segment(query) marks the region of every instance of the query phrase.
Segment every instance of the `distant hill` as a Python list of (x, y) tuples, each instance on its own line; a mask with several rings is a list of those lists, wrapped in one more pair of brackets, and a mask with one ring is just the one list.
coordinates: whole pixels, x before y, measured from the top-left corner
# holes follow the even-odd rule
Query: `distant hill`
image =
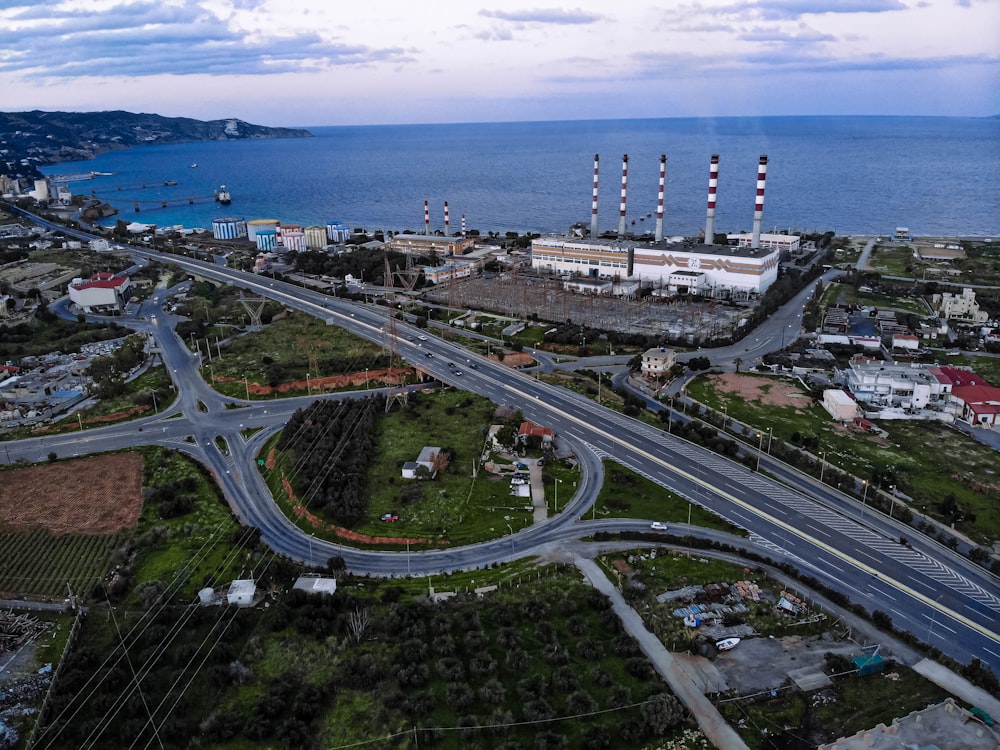
[(66, 161), (89, 159), (107, 151), (147, 145), (218, 140), (241, 140), (265, 138), (292, 138), (313, 136), (308, 130), (270, 127), (251, 124), (235, 118), (208, 121), (121, 111), (78, 113), (32, 111), (15, 113), (0, 113), (0, 173), (12, 177), (39, 178), (41, 174), (38, 168)]

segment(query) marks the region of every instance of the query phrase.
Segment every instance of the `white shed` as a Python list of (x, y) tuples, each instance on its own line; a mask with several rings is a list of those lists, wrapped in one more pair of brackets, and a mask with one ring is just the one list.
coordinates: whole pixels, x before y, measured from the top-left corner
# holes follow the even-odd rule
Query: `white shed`
[(856, 401), (845, 391), (841, 389), (826, 389), (823, 394), (823, 406), (831, 415), (834, 420), (845, 422), (853, 420), (858, 414), (858, 407)]
[(232, 581), (227, 596), (227, 604), (243, 607), (252, 606), (256, 589), (255, 582), (251, 579), (241, 579)]

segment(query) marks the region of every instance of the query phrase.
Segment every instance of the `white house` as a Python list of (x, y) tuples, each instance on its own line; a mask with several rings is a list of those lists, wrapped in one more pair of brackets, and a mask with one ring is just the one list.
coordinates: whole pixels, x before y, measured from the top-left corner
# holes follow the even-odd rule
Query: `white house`
[(830, 414), (834, 421), (848, 422), (853, 420), (859, 413), (858, 405), (854, 399), (842, 389), (826, 389), (823, 394), (823, 406)]
[(665, 377), (676, 363), (676, 352), (674, 349), (659, 347), (655, 347), (645, 351), (642, 358), (641, 371), (643, 376), (653, 378), (660, 378)]
[(441, 466), (441, 448), (425, 446), (421, 451), (416, 461), (405, 462), (402, 468), (402, 478), (407, 479), (414, 479), (418, 478), (418, 471), (419, 467), (424, 467), (427, 471), (430, 477), (434, 477)]
[(121, 311), (131, 296), (131, 283), (128, 276), (117, 276), (108, 272), (100, 272), (92, 276), (87, 280), (79, 278), (73, 279), (68, 288), (68, 293), (71, 301), (87, 313), (95, 311)]
[(255, 582), (251, 579), (239, 579), (233, 581), (228, 589), (227, 600), (227, 604), (242, 607), (252, 606), (256, 590)]

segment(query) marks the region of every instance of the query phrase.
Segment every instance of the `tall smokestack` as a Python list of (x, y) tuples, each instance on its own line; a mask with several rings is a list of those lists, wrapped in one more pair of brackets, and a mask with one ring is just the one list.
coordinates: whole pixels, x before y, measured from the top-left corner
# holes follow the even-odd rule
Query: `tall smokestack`
[(760, 155), (759, 161), (756, 190), (756, 199), (751, 244), (751, 248), (759, 248), (760, 244), (760, 237), (762, 225), (763, 209), (766, 174), (768, 158), (766, 155)]
[(467, 236), (466, 225), (466, 218), (463, 213), (461, 216), (461, 235), (464, 240)]
[(719, 164), (719, 155), (712, 155), (710, 165), (710, 173), (707, 206), (707, 210), (705, 230), (705, 244), (714, 244), (714, 225)]
[(448, 202), (446, 200), (444, 203), (444, 233), (447, 238), (449, 235), (450, 222)]
[(659, 188), (656, 218), (655, 241), (660, 242), (663, 237), (664, 194), (665, 188), (665, 181), (666, 165), (667, 159), (666, 155), (661, 155), (660, 161)]
[(626, 211), (627, 181), (628, 154), (623, 155), (622, 172), (621, 195), (618, 236), (623, 237), (626, 232)]
[(424, 200), (424, 209), (425, 235), (430, 235), (430, 228), (429, 207), (428, 200)]
[(591, 237), (595, 239), (598, 235), (598, 177), (599, 155), (595, 153), (594, 160), (594, 175), (592, 200)]

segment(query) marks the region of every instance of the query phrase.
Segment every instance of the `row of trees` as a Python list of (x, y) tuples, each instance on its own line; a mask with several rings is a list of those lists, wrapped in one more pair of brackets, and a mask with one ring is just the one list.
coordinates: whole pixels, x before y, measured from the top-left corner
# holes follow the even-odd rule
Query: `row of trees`
[(363, 518), (367, 503), (367, 473), (377, 449), (378, 418), (384, 411), (384, 398), (332, 401), (318, 401), (304, 409), (297, 410), (289, 420), (277, 445), (278, 449), (288, 453), (293, 467), (291, 479), (296, 495), (305, 505), (344, 526), (352, 526)]

